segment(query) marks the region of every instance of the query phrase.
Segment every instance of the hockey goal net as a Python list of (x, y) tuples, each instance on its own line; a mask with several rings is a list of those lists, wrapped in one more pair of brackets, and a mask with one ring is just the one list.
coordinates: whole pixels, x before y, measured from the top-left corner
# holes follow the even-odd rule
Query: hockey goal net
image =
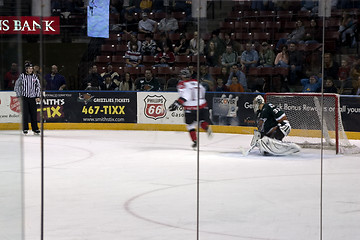
[(341, 118), (340, 96), (336, 94), (306, 93), (267, 93), (265, 96), (265, 101), (271, 103), (279, 107), (284, 111), (288, 118), (292, 129), (290, 135), (291, 141), (296, 143), (305, 148), (321, 148), (321, 146), (325, 149), (334, 149), (337, 153), (348, 154), (360, 152), (360, 148), (351, 144), (346, 135)]

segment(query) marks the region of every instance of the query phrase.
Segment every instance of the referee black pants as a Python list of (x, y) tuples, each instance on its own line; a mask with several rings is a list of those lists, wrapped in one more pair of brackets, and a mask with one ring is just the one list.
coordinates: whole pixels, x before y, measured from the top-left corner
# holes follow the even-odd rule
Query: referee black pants
[(23, 126), (23, 130), (28, 130), (29, 128), (29, 124), (28, 126), (29, 121), (29, 117), (30, 117), (31, 125), (32, 130), (34, 131), (39, 129), (37, 122), (37, 109), (36, 102), (35, 98), (22, 97), (23, 109), (22, 114)]

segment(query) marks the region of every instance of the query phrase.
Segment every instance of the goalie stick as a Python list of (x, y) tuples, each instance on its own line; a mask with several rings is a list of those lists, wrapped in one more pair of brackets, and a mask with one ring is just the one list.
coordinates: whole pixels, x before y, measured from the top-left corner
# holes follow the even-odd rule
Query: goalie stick
[(255, 147), (257, 145), (253, 145), (248, 149), (246, 150), (242, 147), (240, 147), (241, 153), (242, 151), (243, 156), (247, 156)]

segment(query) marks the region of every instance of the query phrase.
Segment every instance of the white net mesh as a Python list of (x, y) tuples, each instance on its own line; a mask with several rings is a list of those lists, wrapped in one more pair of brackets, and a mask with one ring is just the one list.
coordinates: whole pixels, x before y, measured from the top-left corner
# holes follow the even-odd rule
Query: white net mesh
[[(314, 93), (269, 93), (265, 95), (266, 101), (278, 106), (285, 111), (292, 127), (291, 135), (291, 141), (295, 142), (305, 148), (320, 148), (322, 144), (324, 149), (334, 149), (338, 153), (346, 154), (353, 153), (359, 153), (360, 151), (358, 147), (351, 144), (346, 135), (342, 122), (341, 116), (339, 94), (323, 94), (325, 95)], [(323, 125), (323, 132), (321, 132), (322, 126)], [(323, 119), (323, 124), (321, 123)]]

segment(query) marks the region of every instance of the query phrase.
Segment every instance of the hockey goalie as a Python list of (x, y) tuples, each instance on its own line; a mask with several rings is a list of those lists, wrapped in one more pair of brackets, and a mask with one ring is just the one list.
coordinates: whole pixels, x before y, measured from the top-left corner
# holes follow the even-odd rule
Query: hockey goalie
[(283, 138), (290, 134), (291, 126), (287, 119), (286, 115), (281, 109), (274, 105), (270, 103), (265, 103), (264, 98), (259, 94), (253, 101), (253, 108), (257, 118), (257, 128), (259, 129), (254, 131), (254, 135), (250, 145), (251, 145), (250, 150), (257, 146), (263, 155), (288, 155), (293, 154), (299, 152), (301, 148), (297, 144), (288, 142), (282, 142)]

